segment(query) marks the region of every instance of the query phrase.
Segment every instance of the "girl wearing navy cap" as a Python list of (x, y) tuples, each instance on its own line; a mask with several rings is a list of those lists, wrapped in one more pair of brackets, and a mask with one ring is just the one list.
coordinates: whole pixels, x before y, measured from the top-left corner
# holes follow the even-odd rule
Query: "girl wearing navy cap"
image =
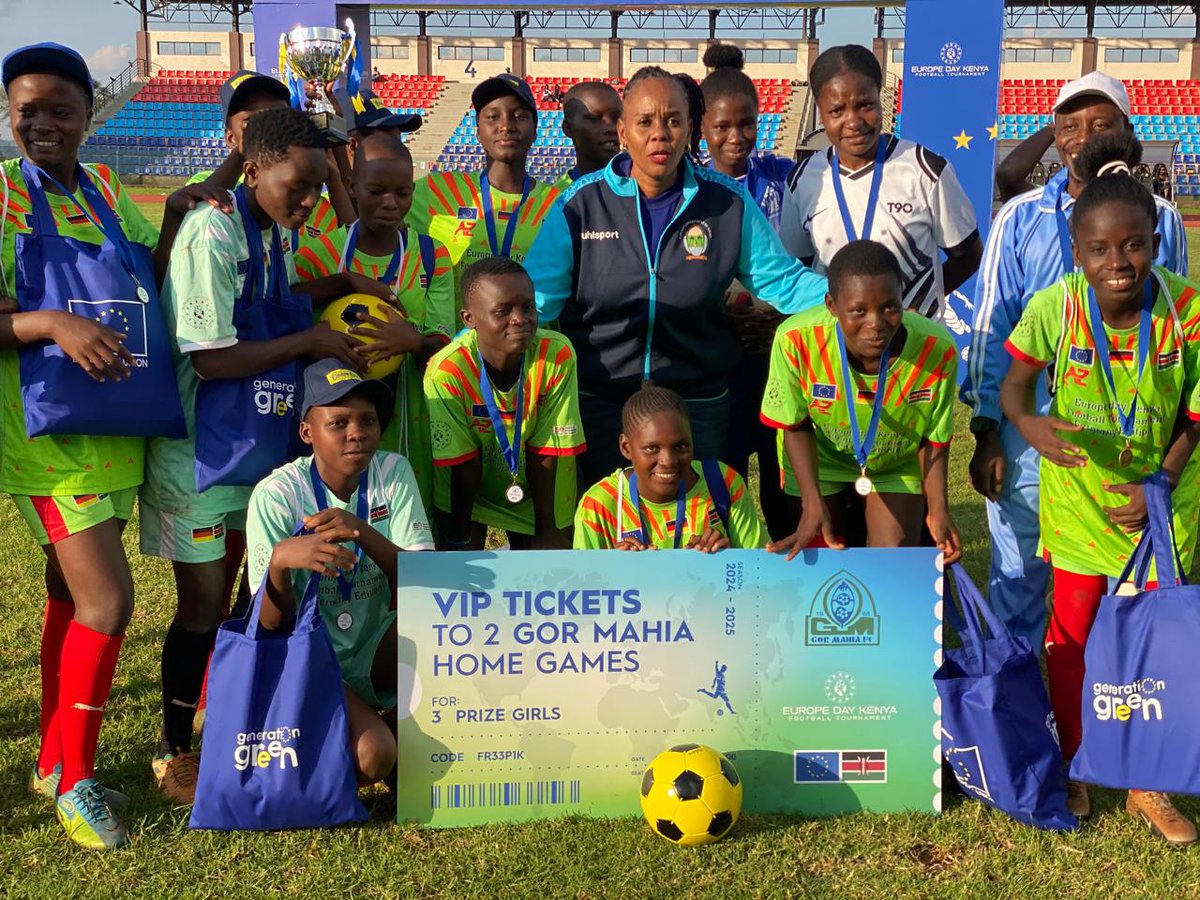
[(42, 682), (39, 753), (31, 774), (31, 788), (55, 802), (58, 817), (72, 840), (93, 849), (123, 846), (128, 837), (112, 808), (126, 798), (99, 785), (94, 768), (97, 737), (133, 602), (133, 583), (121, 540), (143, 472), (145, 435), (169, 433), (180, 425), (173, 411), (178, 402), (156, 286), (155, 261), (165, 261), (177, 222), (197, 201), (212, 200), (210, 192), (194, 189), (177, 192), (168, 201), (162, 234), (147, 222), (108, 166), (80, 166), (77, 153), (90, 125), (93, 108), (92, 80), (82, 56), (67, 47), (47, 42), (14, 50), (2, 62), (2, 80), (9, 99), (11, 127), (23, 157), (0, 162), (0, 388), (7, 401), (0, 406), (0, 490), (9, 492), (46, 556), (45, 579), (47, 594), (40, 658)]

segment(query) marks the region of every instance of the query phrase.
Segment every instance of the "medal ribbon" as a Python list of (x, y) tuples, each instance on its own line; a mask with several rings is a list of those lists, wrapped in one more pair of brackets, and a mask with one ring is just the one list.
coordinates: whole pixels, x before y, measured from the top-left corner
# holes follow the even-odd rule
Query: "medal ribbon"
[(511, 212), (506, 225), (502, 245), (497, 248), (496, 223), (492, 198), (486, 170), (480, 173), (481, 200), (491, 253), (495, 256), (509, 257), (516, 231), (516, 227), (520, 212), (530, 193), (534, 184), (533, 179), (526, 175), (524, 181), (521, 199)]
[(139, 292), (139, 301), (148, 302), (148, 295), (144, 300), (141, 295), (145, 291), (137, 276), (137, 267), (131, 245), (114, 213), (82, 165), (76, 164), (76, 176), (80, 191), (87, 203), (86, 207), (52, 175), (39, 167), (32, 166), (38, 180), (44, 179), (55, 186), (117, 250), (123, 265)]
[(890, 363), (890, 342), (884, 349), (880, 359), (877, 381), (870, 418), (864, 435), (860, 435), (856, 412), (857, 390), (852, 380), (844, 338), (839, 324), (835, 324), (835, 331), (839, 352), (848, 413), (855, 458), (861, 469), (865, 472), (867, 461), (875, 443), (882, 412), (888, 371)]
[[(243, 186), (238, 187), (235, 192), (235, 199), (242, 221), (248, 248), (250, 265), (246, 274), (247, 285), (254, 285), (254, 291), (246, 289), (243, 296), (252, 295), (252, 302), (264, 300), (267, 295), (267, 286), (261, 283), (265, 254), (262, 244), (262, 230), (251, 213)], [(279, 226), (272, 221), (272, 240), (271, 257), (269, 269), (275, 285), (275, 297), (280, 298), (285, 297), (289, 290), (285, 273), (284, 257)]]
[[(399, 282), (398, 277), (406, 249), (406, 239), (407, 231), (399, 232), (398, 246), (393, 252), (390, 262), (382, 278), (378, 279), (381, 283), (392, 285), (394, 291), (399, 292)], [(351, 265), (356, 253), (358, 233), (358, 223), (357, 221), (349, 227), (345, 252), (344, 271), (351, 271)]]
[[(643, 512), (637, 487), (637, 474), (631, 474), (628, 480), (630, 501), (636, 510), (638, 515), (640, 535), (639, 540), (646, 546), (652, 546), (650, 531)], [(686, 480), (681, 474), (677, 497), (676, 513), (674, 527), (674, 549), (680, 549), (683, 530), (685, 522)]]
[(843, 222), (848, 241), (852, 242), (861, 239), (865, 240), (870, 238), (876, 209), (881, 188), (887, 147), (887, 142), (881, 134), (877, 144), (876, 155), (863, 226), (861, 236), (857, 231), (848, 207), (841, 181), (839, 158), (835, 150), (832, 159), (832, 181), (835, 195)]
[(487, 369), (482, 355), (478, 354), (480, 389), (504, 460), (512, 475), (514, 485), (518, 480), (522, 441), (522, 431), (524, 407), (524, 373), (519, 374), (517, 381), (516, 408), (511, 442), (495, 398), (495, 393), (487, 373)]
[(1072, 250), (1072, 242), (1067, 219), (1063, 205), (1063, 199), (1066, 192), (1068, 182), (1064, 181), (1057, 194), (1055, 206), (1055, 213), (1057, 233), (1063, 266), (1064, 274), (1076, 271)]
[(1088, 287), (1088, 308), (1089, 324), (1098, 359), (1116, 409), (1122, 434), (1127, 440), (1133, 436), (1138, 403), (1137, 388), (1140, 383), (1148, 356), (1152, 327), (1151, 314), (1154, 302), (1153, 279), (1147, 279), (1144, 290), (1143, 302), (1139, 326), (1136, 370), (1134, 378), (1134, 395), (1128, 411), (1122, 408), (1116, 389), (1111, 365), (1108, 341), (1099, 307), (1092, 289)]
[[(355, 555), (355, 565), (348, 575), (339, 569), (337, 577), (339, 590), (344, 603), (350, 601), (358, 566), (363, 552), (361, 544), (356, 543), (354, 551)], [(325, 510), (329, 505), (325, 487), (318, 472), (315, 458), (310, 467), (310, 478), (319, 512)], [(365, 470), (360, 477), (356, 506), (356, 516), (365, 523), (368, 515), (367, 495), (368, 491), (368, 475)]]

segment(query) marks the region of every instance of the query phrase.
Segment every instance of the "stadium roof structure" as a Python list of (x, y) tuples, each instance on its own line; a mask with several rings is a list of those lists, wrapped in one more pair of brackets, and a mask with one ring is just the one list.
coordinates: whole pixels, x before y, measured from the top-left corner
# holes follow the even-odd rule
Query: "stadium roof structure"
[[(1089, 35), (1095, 29), (1155, 28), (1172, 29), (1182, 27), (1190, 17), (1195, 19), (1200, 37), (1200, 0), (1185, 2), (1158, 2), (1147, 0), (1081, 0), (1077, 2), (1054, 2), (1050, 0), (1005, 0), (1008, 28), (1046, 21), (1047, 27), (1068, 28), (1082, 27)], [(523, 0), (502, 4), (493, 0), (371, 0), (372, 9), (396, 8), (418, 10), (461, 9), (488, 7), (511, 11), (515, 9), (587, 9), (610, 10), (662, 8), (805, 8), (828, 9), (852, 7), (903, 10), (905, 0), (767, 0), (698, 0), (694, 3), (674, 0)], [(197, 24), (231, 23), (238, 27), (252, 12), (253, 0), (119, 0), (140, 13), (145, 31), (151, 20)]]

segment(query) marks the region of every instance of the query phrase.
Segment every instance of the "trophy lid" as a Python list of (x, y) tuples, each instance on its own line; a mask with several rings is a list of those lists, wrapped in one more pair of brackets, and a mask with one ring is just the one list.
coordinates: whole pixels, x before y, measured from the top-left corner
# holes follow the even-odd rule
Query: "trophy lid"
[(335, 27), (313, 26), (301, 26), (293, 29), (285, 34), (285, 38), (288, 44), (314, 44), (329, 43), (339, 45), (343, 42), (345, 36), (342, 30)]

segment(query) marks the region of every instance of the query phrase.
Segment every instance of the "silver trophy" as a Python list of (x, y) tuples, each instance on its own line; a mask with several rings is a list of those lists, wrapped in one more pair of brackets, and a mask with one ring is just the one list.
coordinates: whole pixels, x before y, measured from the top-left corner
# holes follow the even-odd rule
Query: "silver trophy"
[(314, 123), (324, 133), (331, 144), (344, 143), (348, 140), (346, 122), (326, 93), (326, 86), (342, 76), (355, 53), (356, 37), (353, 21), (347, 18), (344, 31), (334, 27), (299, 27), (280, 35), (280, 68), (287, 71), (289, 78), (302, 83), (305, 90), (315, 87), (316, 94), (307, 110)]

